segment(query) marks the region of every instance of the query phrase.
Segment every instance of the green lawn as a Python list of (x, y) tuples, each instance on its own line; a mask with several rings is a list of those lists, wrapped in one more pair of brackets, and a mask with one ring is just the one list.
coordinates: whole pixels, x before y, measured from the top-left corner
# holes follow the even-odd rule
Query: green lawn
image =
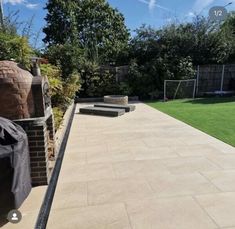
[(167, 114), (180, 120), (213, 136), (235, 147), (235, 97), (231, 98), (207, 98), (192, 100), (176, 100), (168, 102), (148, 102), (147, 104)]

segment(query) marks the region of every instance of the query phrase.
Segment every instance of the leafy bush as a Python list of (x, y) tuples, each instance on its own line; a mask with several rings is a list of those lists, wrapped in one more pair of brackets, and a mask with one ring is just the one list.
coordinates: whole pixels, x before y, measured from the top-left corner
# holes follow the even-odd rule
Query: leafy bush
[(59, 129), (60, 126), (63, 120), (63, 118), (64, 112), (58, 107), (54, 107), (53, 110), (54, 117), (55, 123), (54, 121), (56, 131), (58, 129)]
[(84, 59), (81, 65), (80, 76), (81, 74), (81, 85), (82, 89), (80, 93), (81, 98), (82, 97), (98, 97), (103, 96), (109, 94), (115, 94), (119, 92), (119, 85), (116, 80), (115, 76), (111, 72), (107, 70), (103, 70), (96, 62), (94, 62)]
[(127, 82), (121, 82), (119, 86), (119, 94), (126, 95), (131, 95), (133, 91), (133, 90), (129, 83)]
[(63, 79), (67, 79), (70, 75), (74, 73), (74, 71), (78, 71), (83, 54), (83, 50), (80, 48), (76, 42), (72, 43), (67, 42), (67, 43), (59, 45), (53, 45), (47, 48), (47, 49), (44, 54), (44, 57), (49, 60), (50, 63), (56, 66), (59, 66), (61, 70), (61, 75)]
[(62, 73), (60, 68), (52, 65), (50, 64), (42, 64), (41, 67), (42, 75), (48, 76), (47, 77), (50, 84), (50, 89), (52, 104), (53, 109), (55, 118), (56, 128), (58, 128), (62, 120), (63, 115), (66, 110), (73, 100), (77, 91), (80, 89), (79, 77), (78, 74), (71, 74), (67, 79), (63, 79), (62, 77)]
[(33, 55), (33, 51), (29, 44), (28, 40), (26, 37), (22, 37), (15, 34), (11, 34), (6, 32), (0, 31), (0, 60), (14, 60), (19, 63), (25, 67), (29, 68), (30, 64), (30, 57)]
[(163, 94), (163, 90), (164, 80), (169, 79), (187, 79), (195, 77), (195, 71), (190, 57), (184, 58), (177, 58), (172, 60), (165, 56), (164, 58), (160, 57), (153, 58), (150, 60), (142, 64), (138, 64), (135, 59), (131, 61), (129, 72), (127, 79), (128, 83), (131, 87), (131, 95), (137, 95), (142, 99), (155, 98), (159, 98)]
[(63, 84), (61, 76), (61, 72), (59, 68), (50, 64), (42, 64), (41, 67), (41, 71), (42, 75), (47, 76), (50, 86), (50, 91), (52, 103), (53, 108), (54, 107), (56, 107), (60, 105), (59, 98), (60, 98), (63, 91)]
[(97, 73), (96, 77), (92, 78), (92, 82), (90, 86), (87, 91), (87, 95), (91, 97), (98, 97), (103, 96), (109, 94), (114, 94), (118, 93), (119, 89), (118, 83), (117, 83), (115, 78), (113, 74), (112, 74), (108, 71), (104, 71), (103, 73), (102, 71)]

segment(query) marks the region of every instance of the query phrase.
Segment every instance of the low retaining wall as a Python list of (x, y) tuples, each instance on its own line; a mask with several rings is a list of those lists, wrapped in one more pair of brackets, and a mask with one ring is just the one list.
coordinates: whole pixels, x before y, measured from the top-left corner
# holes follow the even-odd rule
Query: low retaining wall
[(73, 111), (74, 113), (74, 108), (75, 104), (71, 104), (68, 108), (66, 112), (63, 117), (63, 120), (58, 130), (56, 131), (55, 136), (55, 148), (56, 150), (55, 152), (56, 158), (58, 154), (61, 147), (61, 145), (63, 141), (66, 130), (71, 116), (72, 116)]

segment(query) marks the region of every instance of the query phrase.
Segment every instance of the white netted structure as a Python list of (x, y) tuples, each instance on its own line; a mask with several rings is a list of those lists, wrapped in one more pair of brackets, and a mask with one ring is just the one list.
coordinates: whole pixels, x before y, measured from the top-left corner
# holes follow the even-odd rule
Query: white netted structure
[(197, 82), (196, 79), (188, 79), (186, 80), (165, 80), (164, 83), (164, 101), (178, 99), (192, 98), (195, 99), (196, 87)]

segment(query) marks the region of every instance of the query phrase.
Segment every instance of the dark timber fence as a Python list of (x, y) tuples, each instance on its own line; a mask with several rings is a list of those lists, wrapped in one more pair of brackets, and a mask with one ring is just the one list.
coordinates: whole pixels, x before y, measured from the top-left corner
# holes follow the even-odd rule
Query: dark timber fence
[[(198, 66), (197, 69), (197, 79), (196, 96), (199, 97), (212, 94), (235, 94), (235, 64), (229, 64), (225, 65), (208, 65)], [(112, 67), (114, 66), (103, 66), (101, 67), (101, 71), (108, 71), (113, 74), (114, 74), (117, 82), (121, 82), (125, 80), (125, 78), (127, 75), (129, 70), (129, 66), (125, 65), (127, 66)]]
[(197, 96), (203, 96), (207, 94), (212, 94), (216, 92), (218, 93), (222, 92), (225, 93), (235, 93), (235, 64), (231, 64), (227, 65), (212, 65), (198, 66), (197, 79)]

